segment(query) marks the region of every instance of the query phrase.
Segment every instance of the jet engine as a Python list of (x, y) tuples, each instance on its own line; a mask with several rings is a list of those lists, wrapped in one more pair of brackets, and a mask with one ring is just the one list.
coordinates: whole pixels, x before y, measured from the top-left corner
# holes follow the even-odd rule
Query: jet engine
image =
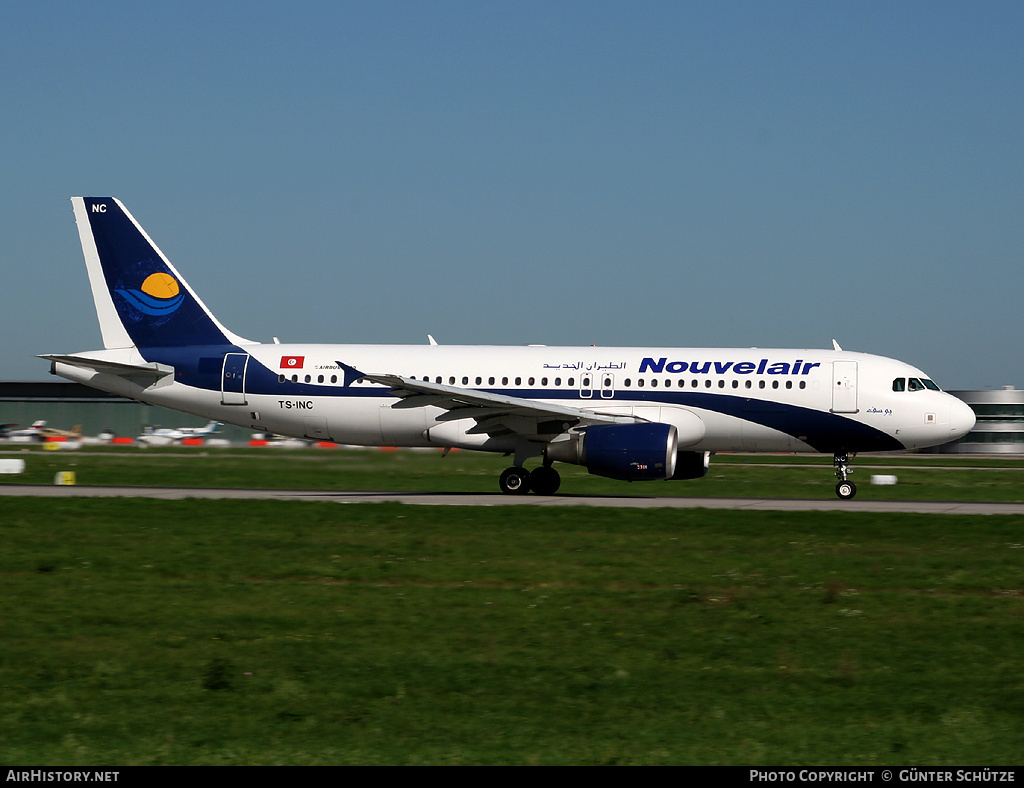
[(545, 462), (558, 461), (584, 466), (592, 474), (620, 480), (661, 480), (672, 478), (676, 471), (678, 438), (675, 426), (662, 423), (638, 423), (621, 425), (597, 425), (583, 428), (567, 440), (549, 444), (545, 451)]

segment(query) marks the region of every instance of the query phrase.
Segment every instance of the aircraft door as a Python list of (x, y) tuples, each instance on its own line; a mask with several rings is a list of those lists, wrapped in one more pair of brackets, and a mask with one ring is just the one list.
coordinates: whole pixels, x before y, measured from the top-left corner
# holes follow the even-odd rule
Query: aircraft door
[(242, 353), (227, 353), (224, 358), (222, 377), (222, 405), (246, 405), (245, 386), (245, 376), (249, 355)]
[(615, 393), (614, 378), (614, 374), (610, 372), (604, 372), (599, 375), (601, 397), (607, 399), (614, 398)]
[(579, 393), (581, 398), (590, 398), (593, 396), (594, 386), (594, 377), (592, 373), (586, 371), (581, 374), (579, 385)]
[(833, 366), (833, 374), (832, 383), (833, 395), (831, 412), (836, 413), (858, 413), (857, 386), (857, 361), (834, 361)]

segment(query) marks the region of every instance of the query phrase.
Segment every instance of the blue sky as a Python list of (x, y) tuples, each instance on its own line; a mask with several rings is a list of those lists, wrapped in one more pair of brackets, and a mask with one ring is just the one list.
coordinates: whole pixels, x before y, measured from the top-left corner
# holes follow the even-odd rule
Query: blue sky
[(921, 367), (946, 388), (1024, 387), (1024, 349), (1019, 339), (1024, 283), (1024, 11), (1021, 2), (293, 2), (14, 2), (5, 3), (0, 38), (0, 177), (6, 187), (0, 214), (0, 264), (4, 275), (0, 380), (49, 379), (38, 353), (79, 351), (101, 346), (70, 205), (70, 195), (118, 196), (225, 325), (255, 340), (421, 343), (430, 332), (442, 343), (830, 347), (833, 336), (847, 349), (890, 355)]

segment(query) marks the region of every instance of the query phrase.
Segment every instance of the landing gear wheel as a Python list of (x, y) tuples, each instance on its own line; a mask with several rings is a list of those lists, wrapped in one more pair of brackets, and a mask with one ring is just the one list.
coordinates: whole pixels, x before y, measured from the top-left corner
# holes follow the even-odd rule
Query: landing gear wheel
[(557, 471), (548, 466), (541, 466), (530, 473), (530, 485), (533, 491), (539, 495), (554, 495), (557, 491), (560, 485), (560, 476)]
[(836, 486), (836, 493), (838, 497), (845, 500), (852, 499), (856, 493), (856, 486), (854, 483), (847, 481), (841, 481)]
[(845, 500), (853, 498), (856, 493), (856, 485), (852, 482), (848, 481), (848, 477), (852, 470), (849, 465), (850, 455), (841, 451), (834, 454), (834, 467), (836, 476), (839, 480), (836, 486), (836, 493), (839, 498)]
[(519, 467), (511, 467), (502, 472), (499, 479), (499, 486), (503, 494), (513, 494), (522, 495), (528, 493), (530, 489), (531, 474), (525, 468)]

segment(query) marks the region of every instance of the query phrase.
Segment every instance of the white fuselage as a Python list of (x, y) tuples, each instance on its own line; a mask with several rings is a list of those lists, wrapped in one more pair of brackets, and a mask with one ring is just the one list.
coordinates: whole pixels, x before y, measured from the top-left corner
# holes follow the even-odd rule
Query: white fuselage
[[(438, 420), (446, 411), (432, 406), (402, 408), (385, 386), (362, 380), (346, 381), (343, 366), (578, 408), (589, 412), (638, 417), (677, 426), (680, 449), (701, 451), (855, 451), (911, 449), (943, 444), (965, 433), (974, 423), (974, 413), (960, 400), (934, 388), (907, 382), (929, 381), (922, 371), (899, 361), (874, 355), (834, 350), (508, 346), (249, 344), (203, 358), (204, 349), (146, 350), (144, 360), (175, 368), (173, 374), (154, 381), (137, 380), (62, 363), (55, 364), (57, 374), (95, 387), (214, 420), (283, 435), (370, 446), (445, 446), (504, 452), (517, 450), (514, 440), (472, 433), (473, 419)], [(111, 350), (81, 354), (121, 363), (140, 363), (138, 350)]]

